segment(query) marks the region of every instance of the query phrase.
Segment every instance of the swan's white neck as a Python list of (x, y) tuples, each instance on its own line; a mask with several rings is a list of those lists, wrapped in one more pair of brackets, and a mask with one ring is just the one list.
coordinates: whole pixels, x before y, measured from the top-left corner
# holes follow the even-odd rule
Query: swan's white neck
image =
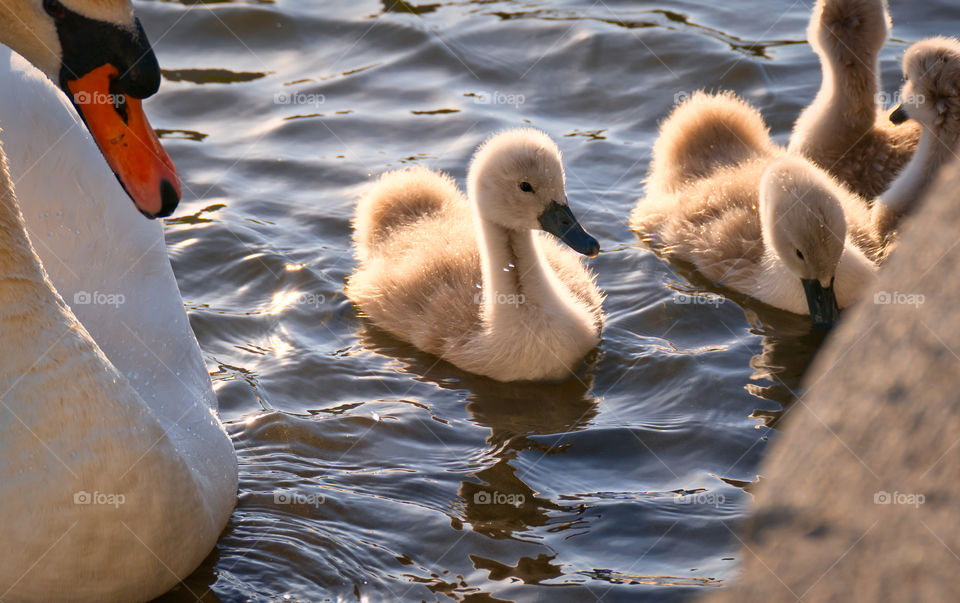
[[(234, 504), (237, 477), (235, 452), (214, 412), (215, 397), (179, 297), (159, 225), (139, 217), (63, 95), (43, 75), (0, 46), (0, 123), (4, 147), (10, 151), (10, 179), (4, 162), (0, 177), (0, 335), (8, 353), (0, 357), (0, 390), (3, 394), (0, 447), (0, 505), (5, 517), (20, 518), (9, 525), (9, 541), (19, 543), (13, 554), (0, 554), (0, 587), (12, 600), (81, 597), (99, 600), (140, 600), (159, 595), (192, 570), (211, 549)], [(129, 513), (111, 508), (109, 513), (77, 505), (73, 494), (81, 490), (124, 494)], [(110, 580), (84, 581), (96, 567), (112, 568)], [(114, 296), (117, 304), (99, 303), (98, 294)], [(96, 534), (98, 546), (91, 547), (89, 534)]]
[[(22, 334), (25, 328), (32, 331), (31, 327), (42, 329), (56, 321), (60, 314), (55, 291), (47, 279), (39, 260), (29, 241), (23, 219), (13, 191), (5, 154), (0, 148), (0, 332), (5, 333), (13, 346), (16, 334)], [(35, 354), (32, 348), (45, 345), (34, 337), (24, 337), (15, 343), (16, 353), (4, 354), (4, 361), (0, 365), (0, 383), (18, 374), (24, 374), (22, 363), (33, 363), (40, 354)]]
[[(183, 426), (160, 421), (143, 399), (117, 371), (52, 286), (30, 241), (9, 177), (5, 156), (0, 150), (0, 334), (7, 347), (0, 364), (3, 418), (0, 422), (0, 477), (0, 504), (10, 541), (19, 544), (15, 553), (0, 553), (0, 589), (13, 600), (68, 599), (80, 593), (92, 600), (145, 600), (165, 591), (195, 568), (213, 545), (231, 510), (236, 483), (227, 439), (217, 443), (208, 428), (194, 435), (177, 433), (203, 426), (185, 415)], [(107, 493), (116, 504), (111, 515), (88, 507), (90, 492)], [(85, 585), (83, 578), (110, 567), (111, 579)], [(120, 509), (123, 504), (131, 505), (132, 514)], [(89, 544), (95, 533), (98, 546)]]
[(875, 59), (872, 63), (855, 61), (853, 65), (844, 65), (821, 49), (817, 49), (822, 71), (821, 85), (813, 102), (802, 114), (797, 123), (796, 132), (801, 135), (793, 137), (789, 146), (790, 152), (803, 152), (804, 146), (814, 141), (846, 140), (849, 132), (861, 132), (872, 127), (876, 121), (877, 109), (877, 92), (880, 86), (879, 74)]
[(834, 285), (839, 307), (844, 308), (852, 304), (861, 297), (875, 278), (877, 271), (877, 266), (855, 245), (848, 240), (846, 244), (836, 271)]
[[(20, 0), (7, 0), (0, 3), (0, 44), (10, 47), (47, 74), (55, 74), (58, 69), (59, 58), (54, 51), (59, 45), (54, 24), (39, 7), (39, 3), (32, 6)], [(46, 22), (36, 20), (38, 17)]]
[(160, 222), (146, 220), (136, 211), (67, 100), (47, 78), (7, 49), (0, 47), (0, 124), (3, 142), (11, 151), (9, 158), (10, 171), (28, 235), (52, 284), (109, 359), (143, 397), (172, 422), (181, 418), (186, 407), (199, 403), (211, 409), (217, 404), (196, 340), (190, 328), (171, 268)]
[(594, 311), (578, 300), (560, 279), (547, 259), (547, 246), (552, 243), (532, 230), (511, 230), (475, 215), (479, 251), (481, 260), (481, 289), (473, 299), (480, 304), (479, 315), (481, 328), (474, 353), (488, 366), (482, 373), (506, 381), (518, 380), (563, 379), (569, 377), (574, 368), (587, 352), (599, 343), (599, 329)]
[(561, 319), (568, 305), (567, 296), (562, 292), (563, 287), (543, 258), (535, 231), (509, 230), (480, 216), (476, 216), (482, 273), (481, 314), (487, 324), (495, 330), (505, 328), (523, 315), (522, 306), (529, 304), (534, 304)]
[(952, 157), (952, 149), (957, 140), (956, 136), (948, 133), (932, 131), (925, 127), (922, 132), (917, 149), (904, 169), (885, 192), (880, 197), (877, 204), (898, 215), (903, 215), (917, 202), (931, 182), (936, 170)]
[(855, 61), (853, 65), (839, 65), (833, 60), (824, 61), (825, 76), (821, 88), (825, 98), (830, 98), (830, 107), (842, 111), (846, 117), (858, 118), (872, 126), (876, 115), (877, 93), (880, 88), (880, 79), (875, 58), (871, 63)]

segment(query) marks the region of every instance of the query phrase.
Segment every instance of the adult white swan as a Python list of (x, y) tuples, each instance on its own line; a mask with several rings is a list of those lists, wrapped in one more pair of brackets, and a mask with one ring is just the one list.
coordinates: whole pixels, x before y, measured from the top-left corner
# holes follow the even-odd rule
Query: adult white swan
[[(0, 171), (0, 339), (5, 353), (0, 358), (0, 509), (4, 528), (0, 564), (0, 600), (147, 600), (165, 592), (193, 570), (213, 547), (235, 503), (237, 472), (235, 453), (216, 415), (216, 401), (169, 265), (160, 225), (138, 214), (166, 215), (179, 198), (176, 175), (143, 116), (137, 98), (150, 95), (159, 83), (158, 67), (127, 0), (5, 0), (0, 3), (0, 41), (26, 56), (43, 74), (6, 49), (0, 50), (0, 127), (10, 169)], [(100, 152), (64, 95), (51, 82), (69, 91), (100, 146)]]

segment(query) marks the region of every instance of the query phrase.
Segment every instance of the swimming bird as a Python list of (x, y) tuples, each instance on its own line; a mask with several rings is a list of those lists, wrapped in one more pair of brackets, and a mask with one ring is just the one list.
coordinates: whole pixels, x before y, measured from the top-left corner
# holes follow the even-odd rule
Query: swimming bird
[(0, 173), (0, 337), (7, 349), (0, 364), (0, 504), (6, 545), (0, 553), (0, 598), (14, 600), (136, 601), (160, 596), (192, 572), (214, 546), (236, 502), (237, 467), (234, 449), (216, 414), (216, 400), (198, 345), (189, 325), (164, 246), (161, 225), (143, 218), (169, 214), (177, 204), (180, 184), (173, 167), (146, 120), (139, 99), (154, 92), (161, 79), (156, 60), (127, 0), (11, 1), (0, 3), (0, 40), (30, 60), (40, 71), (6, 49), (0, 50), (0, 122), (4, 151)]
[(880, 197), (873, 207), (874, 229), (888, 237), (902, 218), (913, 208), (933, 182), (937, 171), (942, 165), (956, 157), (960, 140), (960, 41), (953, 38), (936, 37), (917, 42), (908, 49), (903, 58), (903, 71), (906, 81), (902, 90), (903, 104), (891, 114), (890, 119), (898, 124), (910, 119), (922, 126), (922, 135), (916, 152), (900, 175)]
[(592, 275), (576, 254), (560, 246), (558, 239), (577, 252), (592, 257), (599, 253), (599, 243), (581, 227), (568, 205), (560, 150), (545, 133), (528, 128), (506, 131), (490, 138), (476, 151), (468, 171), (467, 199), (447, 175), (419, 167), (384, 174), (358, 202), (354, 224), (358, 268), (349, 279), (345, 293), (374, 324), (400, 338), (465, 370), (501, 381), (560, 380), (569, 376), (583, 357), (599, 344), (602, 321), (602, 296)]
[(887, 38), (891, 23), (886, 0), (818, 0), (814, 6), (808, 30), (808, 40), (820, 59), (822, 74), (821, 86), (813, 102), (801, 114), (795, 124), (788, 150), (805, 156), (855, 192), (871, 201), (886, 190), (911, 158), (918, 144), (921, 129), (914, 124), (894, 125), (889, 119), (889, 110), (884, 110), (879, 92), (879, 54)]
[(879, 254), (878, 243), (870, 227), (869, 211), (863, 201), (809, 161), (787, 153), (773, 143), (761, 116), (754, 108), (731, 93), (712, 95), (699, 92), (677, 107), (663, 124), (654, 148), (646, 198), (640, 200), (631, 214), (631, 226), (646, 243), (668, 257), (690, 263), (712, 282), (741, 292), (767, 304), (799, 314), (809, 314), (814, 325), (827, 325), (838, 319), (839, 309), (852, 304), (872, 278), (877, 268), (869, 256)]

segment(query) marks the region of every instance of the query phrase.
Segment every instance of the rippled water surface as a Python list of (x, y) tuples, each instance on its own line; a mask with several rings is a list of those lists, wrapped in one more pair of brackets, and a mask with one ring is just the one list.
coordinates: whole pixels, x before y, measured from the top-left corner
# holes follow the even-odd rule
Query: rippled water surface
[[(794, 118), (815, 92), (820, 72), (804, 36), (811, 2), (631, 2), (611, 0), (402, 2), (278, 0), (143, 0), (136, 6), (165, 69), (165, 83), (148, 108), (184, 178), (187, 199), (166, 228), (171, 259), (240, 457), (241, 489), (238, 507), (216, 550), (192, 577), (165, 601), (268, 600), (683, 601), (735, 580), (740, 552), (733, 531), (750, 506), (749, 489), (776, 423), (820, 340), (800, 319), (737, 298), (708, 295), (702, 281), (638, 248), (625, 220), (641, 189), (658, 123), (681, 96), (699, 88), (737, 90), (761, 108), (779, 140), (784, 141)], [(349, 224), (355, 200), (374, 175), (415, 162), (448, 171), (462, 183), (471, 150), (497, 129), (533, 123), (555, 137), (564, 152), (571, 204), (605, 251), (591, 262), (607, 295), (604, 341), (590, 367), (564, 384), (507, 386), (467, 374), (367, 326), (340, 292), (353, 266)], [(891, 93), (900, 85), (898, 61), (908, 41), (951, 30), (949, 1), (893, 4), (894, 37), (884, 54), (884, 88)]]

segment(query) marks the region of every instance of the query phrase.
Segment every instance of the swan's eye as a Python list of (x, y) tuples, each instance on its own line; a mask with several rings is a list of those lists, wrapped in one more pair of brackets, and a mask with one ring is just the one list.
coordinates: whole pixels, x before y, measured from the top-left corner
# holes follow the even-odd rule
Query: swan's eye
[(805, 258), (803, 253), (798, 249), (797, 248), (796, 253), (797, 256), (801, 261), (805, 261)]
[(43, 8), (49, 15), (56, 19), (60, 19), (65, 17), (67, 13), (66, 8), (57, 0), (43, 0)]
[(520, 183), (519, 187), (521, 191), (529, 193), (533, 193), (534, 191), (532, 185), (528, 182), (525, 181)]

